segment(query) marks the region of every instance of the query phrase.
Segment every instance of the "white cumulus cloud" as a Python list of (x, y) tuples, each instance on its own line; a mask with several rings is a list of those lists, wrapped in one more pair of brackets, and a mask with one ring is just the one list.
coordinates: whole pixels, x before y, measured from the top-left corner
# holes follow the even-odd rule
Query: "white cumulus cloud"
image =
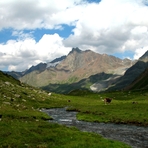
[(17, 41), (13, 40), (9, 40), (6, 44), (0, 44), (0, 57), (1, 55), (0, 62), (0, 68), (3, 68), (7, 66), (8, 64), (8, 70), (11, 71), (22, 71), (29, 67), (33, 65), (35, 65), (41, 62), (49, 62), (55, 58), (65, 55), (71, 50), (71, 48), (65, 47), (63, 45), (62, 41), (63, 39), (57, 34), (52, 35), (46, 34), (37, 42), (31, 38), (27, 38), (23, 40), (19, 40)]
[(113, 54), (111, 53), (122, 52), (120, 53), (125, 52), (129, 50), (136, 54), (135, 51), (143, 46), (147, 46), (148, 34), (148, 21), (147, 17), (148, 13), (148, 6), (144, 5), (143, 1), (133, 0), (111, 0), (113, 1), (106, 0), (102, 0), (100, 3), (96, 4), (97, 3), (89, 4), (85, 7), (84, 13), (80, 16), (82, 17), (77, 21), (76, 26), (73, 31), (75, 33), (71, 35), (64, 42), (65, 46), (74, 46), (75, 43), (76, 45), (84, 49), (89, 48), (94, 50), (97, 52), (106, 53)]
[(60, 25), (60, 24), (64, 23), (68, 24), (71, 23), (79, 18), (79, 16), (74, 13), (74, 9), (75, 7), (78, 12), (77, 5), (82, 1), (80, 0), (65, 0), (63, 1), (55, 0), (9, 0), (2, 0), (4, 1), (0, 1), (0, 29), (11, 27), (15, 29), (28, 29), (45, 28), (49, 28), (51, 29), (56, 27), (56, 25)]
[[(147, 0), (102, 0), (98, 3), (90, 3), (85, 0), (61, 0), (63, 1), (55, 0), (0, 0), (0, 31), (10, 28), (12, 29), (12, 36), (17, 38), (15, 39), (8, 39), (8, 41), (0, 44), (0, 69), (3, 69), (8, 66), (8, 70), (15, 70), (19, 71), (24, 70), (30, 66), (37, 64), (40, 62), (46, 62), (58, 57), (66, 54), (70, 51), (72, 47), (78, 47), (83, 50), (90, 49), (96, 52), (103, 53), (111, 54), (120, 53), (133, 53), (133, 57), (129, 58), (138, 59), (147, 50), (148, 44), (148, 18), (147, 20), (148, 12), (148, 4)], [(66, 38), (61, 37), (57, 33), (53, 34), (44, 34), (37, 42), (32, 34), (38, 29), (66, 29), (62, 27), (63, 24), (73, 26), (73, 32)], [(28, 33), (24, 33), (24, 30), (28, 30)]]

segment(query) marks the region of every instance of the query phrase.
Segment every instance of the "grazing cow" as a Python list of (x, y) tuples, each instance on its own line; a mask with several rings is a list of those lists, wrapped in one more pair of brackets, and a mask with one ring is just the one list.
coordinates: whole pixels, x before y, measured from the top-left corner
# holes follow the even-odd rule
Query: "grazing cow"
[(105, 98), (104, 100), (105, 104), (110, 104), (112, 100), (112, 98)]
[(2, 118), (2, 115), (0, 115), (0, 122)]

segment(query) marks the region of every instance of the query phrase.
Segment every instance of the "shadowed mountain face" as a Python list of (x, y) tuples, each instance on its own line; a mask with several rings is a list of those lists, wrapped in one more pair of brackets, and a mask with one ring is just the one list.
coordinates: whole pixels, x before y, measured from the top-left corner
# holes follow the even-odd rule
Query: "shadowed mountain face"
[(138, 76), (130, 85), (125, 88), (125, 90), (129, 90), (140, 89), (148, 89), (148, 68)]
[[(42, 87), (42, 89), (47, 90), (53, 91), (59, 93), (69, 93), (73, 91), (74, 90), (83, 90), (84, 93), (84, 90), (90, 90), (90, 87), (93, 84), (99, 81), (102, 81), (107, 79), (111, 77), (113, 75), (111, 74), (106, 74), (104, 72), (97, 74), (93, 75), (89, 76), (91, 77), (85, 78), (77, 82), (66, 84), (68, 83), (63, 84), (65, 83), (61, 84), (50, 84), (46, 86)], [(93, 91), (97, 91), (95, 90), (93, 90)], [(92, 92), (92, 88), (91, 90)]]
[(128, 69), (125, 73), (118, 81), (115, 86), (111, 87), (110, 89), (114, 90), (115, 89), (122, 89), (128, 87), (132, 82), (133, 84), (133, 81), (141, 75), (148, 67), (148, 50), (133, 66)]
[(48, 63), (41, 63), (35, 66), (33, 66), (29, 69), (23, 72), (10, 72), (8, 73), (24, 82), (28, 84), (36, 87), (40, 87), (49, 91), (61, 93), (67, 93), (75, 89), (88, 89), (97, 92), (107, 90), (118, 90), (123, 89), (131, 84), (139, 75), (143, 73), (148, 66), (148, 51), (137, 61), (132, 61), (128, 59), (123, 60), (116, 57), (105, 54), (99, 54), (94, 52), (90, 50), (82, 51), (78, 48), (73, 48), (67, 56), (63, 56), (52, 61)]
[[(41, 63), (35, 66), (32, 66), (30, 69), (23, 72), (19, 75), (18, 79), (22, 80), (21, 81), (33, 86), (45, 88), (50, 91), (60, 92), (64, 93), (65, 92), (73, 90), (71, 89), (81, 88), (90, 89), (90, 86), (94, 84), (94, 83), (101, 82), (111, 77), (112, 81), (111, 83), (107, 81), (107, 83), (107, 87), (116, 81), (118, 77), (122, 76), (127, 69), (131, 66), (132, 66), (134, 62), (128, 59), (123, 60), (116, 57), (105, 54), (99, 54), (94, 52), (90, 50), (82, 51), (78, 48), (73, 48), (71, 52), (66, 56), (61, 57), (56, 59), (51, 62), (47, 63)], [(103, 90), (106, 85), (101, 85), (103, 87), (101, 87), (99, 86), (99, 90), (96, 88), (98, 85), (94, 85), (92, 90), (96, 90), (99, 91), (103, 88)], [(105, 77), (103, 79), (102, 77), (102, 73), (104, 73)], [(95, 81), (93, 81), (92, 82), (93, 76)], [(95, 79), (95, 78), (97, 74), (97, 79)]]

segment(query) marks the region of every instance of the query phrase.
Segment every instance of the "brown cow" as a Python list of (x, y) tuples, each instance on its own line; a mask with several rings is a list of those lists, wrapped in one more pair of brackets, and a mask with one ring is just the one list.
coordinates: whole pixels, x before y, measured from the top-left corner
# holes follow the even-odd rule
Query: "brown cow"
[(112, 100), (112, 98), (105, 98), (104, 100), (105, 104), (110, 104)]
[(2, 115), (0, 115), (0, 122), (2, 118)]

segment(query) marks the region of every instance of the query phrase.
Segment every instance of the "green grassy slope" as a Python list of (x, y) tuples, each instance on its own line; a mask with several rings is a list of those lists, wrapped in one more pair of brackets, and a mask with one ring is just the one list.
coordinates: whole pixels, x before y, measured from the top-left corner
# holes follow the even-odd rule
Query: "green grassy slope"
[[(93, 133), (81, 132), (74, 127), (68, 128), (64, 126), (61, 126), (57, 124), (52, 124), (46, 121), (50, 119), (50, 117), (42, 112), (39, 111), (40, 108), (63, 107), (69, 105), (66, 99), (75, 99), (71, 96), (65, 96), (52, 93), (50, 97), (47, 92), (41, 90), (21, 83), (13, 78), (0, 72), (0, 114), (2, 117), (0, 123), (0, 147), (6, 147), (15, 148), (19, 147), (40, 148), (48, 148), (46, 147), (55, 148), (68, 148), (66, 147), (73, 148), (111, 148), (109, 147), (116, 148), (118, 147), (123, 148), (130, 147), (122, 143), (111, 140), (105, 139), (98, 135)], [(78, 105), (79, 101), (75, 100)], [(77, 104), (73, 103), (72, 105), (74, 106)]]

